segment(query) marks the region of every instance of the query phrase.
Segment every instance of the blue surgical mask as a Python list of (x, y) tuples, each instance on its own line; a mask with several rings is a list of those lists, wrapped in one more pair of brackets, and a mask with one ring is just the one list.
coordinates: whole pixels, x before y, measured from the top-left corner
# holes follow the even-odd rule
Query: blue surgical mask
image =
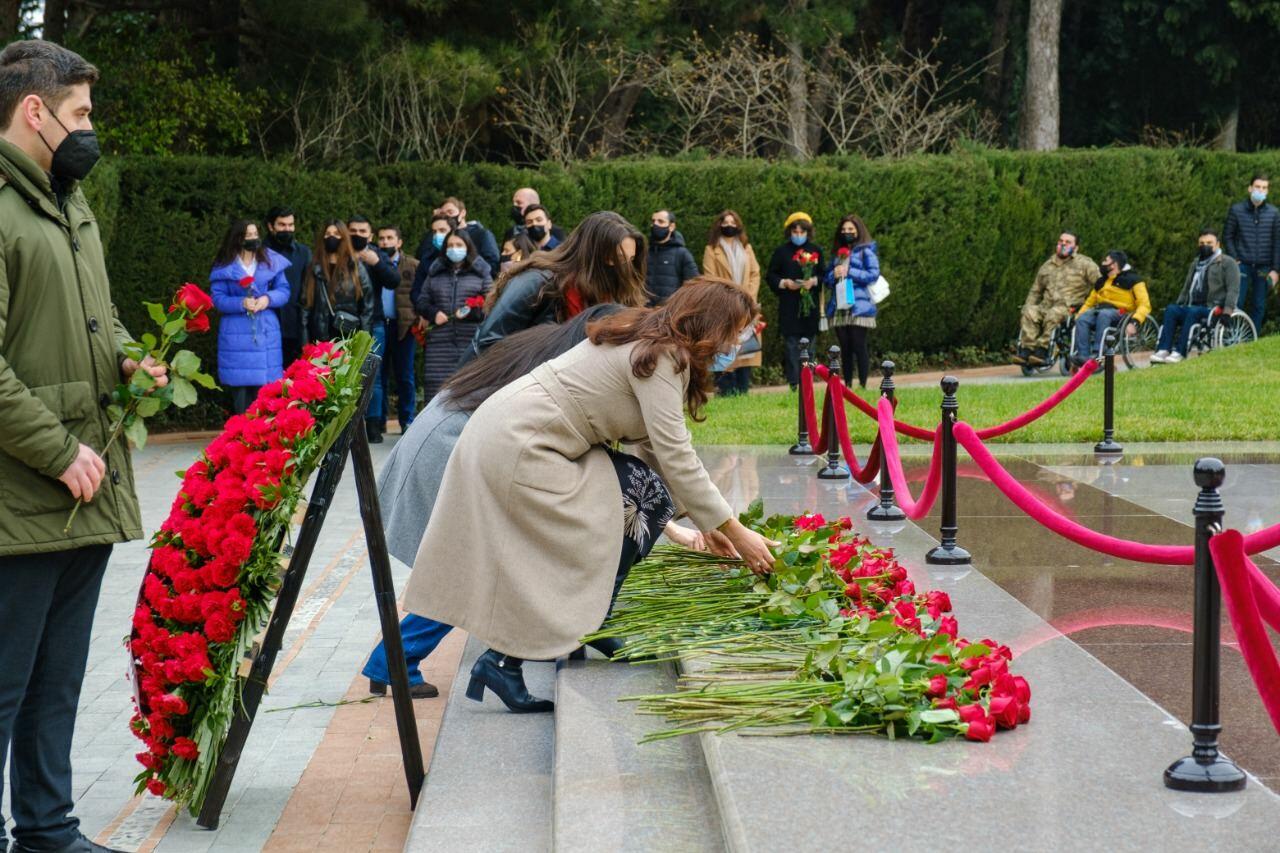
[(790, 234), (790, 242), (797, 247), (805, 245), (808, 241), (808, 237), (807, 234)]
[(711, 368), (713, 372), (723, 372), (728, 370), (737, 359), (740, 348), (740, 346), (735, 344), (728, 353), (717, 353), (713, 360)]
[(442, 233), (437, 232), (433, 234), (432, 241), (434, 248), (438, 250), (443, 247), (446, 235)]
[(466, 258), (467, 250), (463, 247), (455, 247), (449, 247), (446, 251), (446, 255), (449, 261), (453, 263), (460, 263)]
[(1250, 192), (1250, 199), (1256, 204), (1261, 204), (1267, 199), (1267, 192), (1263, 191), (1254, 190)]

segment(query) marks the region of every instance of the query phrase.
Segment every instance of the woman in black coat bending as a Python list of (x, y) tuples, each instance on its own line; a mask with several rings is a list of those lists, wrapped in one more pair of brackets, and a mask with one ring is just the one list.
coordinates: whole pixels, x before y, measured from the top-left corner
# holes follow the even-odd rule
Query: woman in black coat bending
[(486, 261), (479, 256), (466, 229), (458, 228), (447, 234), (442, 248), (429, 267), (416, 307), (418, 313), (431, 325), (424, 347), (424, 400), (429, 401), (457, 369), (462, 354), (470, 344), (478, 324), (485, 318), (484, 303), (492, 283), (491, 271)]
[(797, 212), (790, 215), (784, 223), (785, 242), (774, 251), (766, 273), (766, 283), (779, 299), (779, 329), (784, 341), (786, 378), (793, 391), (798, 386), (800, 373), (799, 344), (800, 338), (808, 338), (812, 345), (816, 340), (822, 306), (819, 278), (823, 270), (823, 250), (813, 241), (814, 225), (808, 213)]

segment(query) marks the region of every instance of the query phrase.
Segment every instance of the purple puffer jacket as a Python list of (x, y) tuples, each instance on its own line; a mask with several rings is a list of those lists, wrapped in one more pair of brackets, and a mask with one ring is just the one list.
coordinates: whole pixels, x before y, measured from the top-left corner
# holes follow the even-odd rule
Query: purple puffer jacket
[[(214, 268), (210, 274), (211, 294), (216, 308), (220, 313), (217, 354), (219, 381), (221, 385), (259, 387), (281, 378), (283, 373), (280, 324), (277, 311), (289, 301), (290, 288), (284, 273), (291, 262), (268, 248), (266, 263), (259, 262), (253, 276), (253, 284), (247, 288), (239, 283), (249, 275), (238, 258), (226, 265)], [(242, 300), (251, 297), (267, 296), (269, 307), (253, 315), (248, 314)]]

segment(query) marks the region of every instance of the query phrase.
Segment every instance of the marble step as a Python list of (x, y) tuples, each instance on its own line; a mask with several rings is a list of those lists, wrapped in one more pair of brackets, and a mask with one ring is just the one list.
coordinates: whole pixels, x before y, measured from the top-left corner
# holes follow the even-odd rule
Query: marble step
[(608, 661), (594, 656), (586, 661), (561, 661), (557, 671), (554, 764), (553, 845), (556, 853), (594, 853), (598, 851), (724, 851), (719, 814), (698, 741), (690, 736), (639, 745), (642, 736), (663, 727), (660, 718), (636, 715), (634, 703), (620, 702), (620, 697), (674, 691), (675, 671), (668, 665), (631, 665)]
[[(447, 706), (405, 849), (414, 853), (429, 851), (551, 851), (552, 772), (554, 725), (553, 714), (512, 714), (488, 691), (482, 704), (464, 697), (470, 667), (485, 647), (472, 637), (467, 643)], [(527, 662), (524, 667), (526, 682), (532, 694), (552, 698), (555, 688), (555, 664), (547, 662)]]

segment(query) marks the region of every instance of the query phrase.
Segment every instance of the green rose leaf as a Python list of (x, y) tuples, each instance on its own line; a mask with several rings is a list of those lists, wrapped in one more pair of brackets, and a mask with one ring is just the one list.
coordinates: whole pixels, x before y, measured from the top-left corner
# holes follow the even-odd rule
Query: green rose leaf
[(172, 401), (174, 406), (178, 408), (186, 408), (196, 403), (198, 398), (197, 392), (191, 382), (181, 376), (172, 376), (170, 384), (172, 388)]
[(931, 709), (920, 712), (920, 721), (927, 724), (938, 724), (955, 723), (959, 721), (959, 715), (955, 710), (949, 709)]
[(124, 427), (124, 434), (135, 447), (139, 449), (144, 448), (147, 440), (148, 433), (143, 418), (139, 417), (134, 419)]
[(972, 643), (959, 652), (955, 659), (958, 661), (990, 654), (991, 650), (989, 646), (981, 643)]
[(192, 352), (188, 350), (181, 350), (171, 359), (170, 364), (171, 370), (180, 376), (189, 379), (192, 374), (199, 371), (201, 364), (201, 359)]
[(153, 396), (148, 396), (139, 400), (135, 410), (138, 419), (133, 422), (136, 423), (141, 419), (151, 417), (158, 413), (163, 407), (163, 402), (160, 398)]
[(167, 313), (163, 307), (156, 303), (144, 303), (144, 307), (146, 308), (151, 319), (157, 326), (165, 326), (167, 322)]

